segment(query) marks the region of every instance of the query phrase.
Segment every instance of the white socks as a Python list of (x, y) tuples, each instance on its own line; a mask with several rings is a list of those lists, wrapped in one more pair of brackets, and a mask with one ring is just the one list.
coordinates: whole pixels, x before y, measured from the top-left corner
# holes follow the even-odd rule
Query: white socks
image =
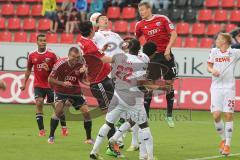
[(102, 142), (107, 135), (111, 128), (106, 124), (104, 124), (100, 129), (97, 137), (92, 150), (91, 153), (91, 154), (95, 154), (99, 152), (100, 146)]
[(138, 143), (139, 145), (138, 140), (138, 134), (139, 128), (138, 124), (135, 124), (132, 128), (132, 139), (131, 146), (138, 147)]
[(222, 120), (218, 122), (213, 123), (215, 124), (215, 127), (218, 133), (221, 137), (222, 140), (225, 140), (225, 134), (224, 127), (224, 123)]
[(144, 160), (147, 159), (147, 152), (146, 145), (143, 138), (143, 133), (141, 129), (139, 128), (138, 134), (139, 144), (139, 158), (140, 160)]
[(231, 146), (230, 145), (232, 136), (233, 128), (233, 121), (229, 122), (225, 122), (225, 129), (226, 141), (225, 145)]
[(120, 127), (110, 139), (109, 141), (115, 141), (115, 143), (118, 139), (119, 141), (119, 138), (123, 136), (123, 135), (131, 126), (129, 122), (124, 122), (126, 123), (123, 123)]
[(142, 137), (144, 141), (146, 148), (148, 156), (148, 158), (149, 160), (153, 160), (153, 138), (151, 134), (150, 128), (148, 127), (143, 129), (142, 130)]

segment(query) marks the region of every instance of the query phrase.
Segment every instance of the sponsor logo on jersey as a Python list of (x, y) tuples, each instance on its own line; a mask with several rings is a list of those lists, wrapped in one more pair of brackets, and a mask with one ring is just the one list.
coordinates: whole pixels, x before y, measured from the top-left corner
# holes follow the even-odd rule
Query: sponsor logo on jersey
[(158, 29), (155, 29), (148, 31), (148, 35), (151, 35), (149, 36), (156, 34), (158, 31)]
[(220, 58), (215, 58), (215, 62), (230, 62), (230, 57), (222, 57)]
[(66, 76), (65, 79), (65, 81), (76, 81), (78, 79), (74, 76)]
[(41, 69), (44, 68), (45, 64), (43, 63), (35, 65), (37, 66), (37, 69)]

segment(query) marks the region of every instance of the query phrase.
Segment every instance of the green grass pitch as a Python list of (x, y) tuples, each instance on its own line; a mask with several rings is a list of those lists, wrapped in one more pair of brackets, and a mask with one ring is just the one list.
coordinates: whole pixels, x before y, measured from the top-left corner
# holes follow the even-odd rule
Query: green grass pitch
[[(47, 137), (38, 137), (38, 131), (35, 119), (35, 109), (33, 105), (0, 104), (0, 160), (87, 160), (92, 146), (84, 144), (85, 132), (83, 126), (83, 122), (67, 122), (70, 133), (68, 137), (62, 137), (60, 134), (60, 128), (57, 129), (56, 134), (56, 140), (55, 144), (51, 145), (47, 143)], [(210, 113), (206, 111), (174, 111), (176, 127), (172, 129), (168, 127), (166, 123), (163, 119), (164, 110), (151, 110), (151, 118), (150, 125), (154, 140), (154, 152), (156, 157), (160, 160), (183, 160), (206, 157), (216, 156), (220, 155), (218, 152), (218, 144), (220, 139), (216, 133)], [(240, 153), (240, 118), (239, 113), (235, 113), (234, 130), (231, 150), (234, 155)], [(123, 154), (127, 157), (128, 160), (138, 160), (138, 152), (125, 152), (125, 149), (129, 146), (131, 138), (129, 132), (127, 136), (124, 140), (126, 146), (123, 150)], [(95, 138), (100, 127), (104, 122), (104, 116), (93, 119), (93, 130), (92, 135)], [(45, 128), (49, 133), (49, 123), (52, 110), (50, 106), (45, 106), (44, 111), (44, 120)], [(107, 139), (102, 146), (100, 152), (106, 160), (112, 160), (115, 158), (105, 156), (105, 152), (107, 141)], [(214, 158), (220, 160), (240, 160), (240, 155), (235, 155), (237, 156)]]

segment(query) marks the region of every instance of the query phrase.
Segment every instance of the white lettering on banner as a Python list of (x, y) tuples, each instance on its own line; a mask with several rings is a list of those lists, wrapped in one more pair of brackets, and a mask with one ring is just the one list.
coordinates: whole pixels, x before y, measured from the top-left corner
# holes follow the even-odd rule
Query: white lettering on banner
[[(202, 91), (197, 91), (192, 94), (192, 99), (193, 103), (198, 104), (198, 105), (205, 104), (207, 102), (208, 98), (208, 94)], [(198, 98), (200, 95), (202, 98), (200, 101)]]
[(191, 94), (191, 91), (181, 91), (180, 96), (179, 100), (180, 98), (180, 103), (184, 103), (185, 101), (186, 96)]
[[(19, 97), (21, 93), (20, 86), (22, 86), (21, 78), (22, 79), (26, 76), (23, 74), (18, 75), (10, 73), (5, 73), (0, 75), (0, 80), (9, 79), (9, 77), (12, 81), (11, 83), (7, 83), (7, 87), (9, 88), (10, 86), (10, 93), (9, 98), (4, 98), (0, 96), (0, 102), (7, 103), (11, 103), (15, 102), (20, 103), (32, 103), (30, 102), (34, 101), (34, 96), (32, 91), (34, 78), (32, 74), (29, 78), (29, 80), (30, 82), (28, 87), (25, 88), (29, 90), (28, 91), (29, 96), (25, 99)], [(17, 89), (17, 91), (14, 90)]]

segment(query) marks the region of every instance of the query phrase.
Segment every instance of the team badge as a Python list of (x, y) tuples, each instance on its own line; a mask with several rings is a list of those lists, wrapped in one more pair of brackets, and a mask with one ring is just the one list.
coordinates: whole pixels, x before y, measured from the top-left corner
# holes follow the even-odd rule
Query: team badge
[(34, 62), (38, 62), (36, 61), (39, 59), (35, 58), (33, 60)]
[(52, 60), (49, 58), (45, 58), (45, 62), (50, 62)]
[(144, 29), (147, 29), (147, 26), (144, 26)]
[(169, 28), (172, 29), (174, 29), (175, 28), (173, 24), (171, 24), (173, 23), (169, 24)]
[(156, 25), (159, 27), (161, 24), (161, 22), (157, 22)]

